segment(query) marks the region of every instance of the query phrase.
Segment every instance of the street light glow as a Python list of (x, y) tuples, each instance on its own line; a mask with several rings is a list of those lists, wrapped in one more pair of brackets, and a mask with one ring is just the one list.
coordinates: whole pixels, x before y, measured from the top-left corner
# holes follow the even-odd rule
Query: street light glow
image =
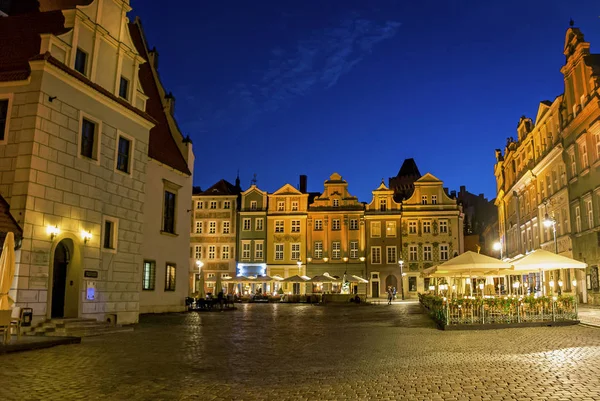
[(498, 241), (493, 244), (493, 249), (497, 251), (499, 251), (500, 250), (502, 245), (500, 245), (502, 244)]

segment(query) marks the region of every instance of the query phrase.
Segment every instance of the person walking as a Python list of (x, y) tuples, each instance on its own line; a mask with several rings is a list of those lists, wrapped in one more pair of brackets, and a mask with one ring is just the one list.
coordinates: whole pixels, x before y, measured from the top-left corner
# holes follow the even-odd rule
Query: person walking
[(388, 287), (387, 291), (388, 299), (388, 305), (391, 305), (392, 303), (393, 296), (393, 292), (391, 287)]
[(396, 296), (397, 292), (395, 287), (392, 287), (393, 297), (394, 301), (396, 298)]

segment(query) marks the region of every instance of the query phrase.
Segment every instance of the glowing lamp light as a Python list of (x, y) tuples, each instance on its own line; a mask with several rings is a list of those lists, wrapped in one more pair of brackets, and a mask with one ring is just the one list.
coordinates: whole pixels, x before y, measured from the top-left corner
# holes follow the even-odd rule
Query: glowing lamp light
[(200, 269), (204, 266), (204, 263), (202, 261), (198, 260), (196, 262), (197, 267)]
[(312, 258), (310, 257), (307, 258), (307, 263), (308, 263), (312, 262)]
[(49, 234), (52, 241), (56, 235), (57, 236), (60, 232), (60, 231), (57, 226), (48, 226), (47, 229), (48, 236)]
[(572, 285), (573, 287), (577, 287), (577, 280), (573, 279), (575, 280), (572, 280)]
[(545, 217), (543, 223), (546, 228), (548, 228), (554, 225), (555, 223), (555, 221), (553, 219), (549, 218), (548, 214), (546, 212)]
[(92, 239), (92, 233), (89, 231), (82, 230), (81, 235), (84, 241), (84, 245), (85, 244)]
[(553, 298), (553, 301), (557, 301), (557, 297), (555, 295)]
[(324, 262), (328, 262), (329, 258), (328, 257), (324, 257), (323, 260)]
[(434, 285), (430, 285), (429, 288), (430, 291), (434, 291), (435, 290), (435, 286)]
[(552, 288), (554, 288), (554, 284), (555, 284), (553, 280), (550, 280), (549, 282), (549, 286)]
[(366, 261), (365, 260), (365, 257), (363, 256), (362, 256), (358, 259), (362, 262)]
[(502, 246), (500, 242), (495, 242), (493, 245), (493, 249), (497, 251), (499, 251), (500, 250)]
[(484, 289), (484, 284), (482, 283), (479, 284), (479, 289), (482, 290)]
[(520, 283), (519, 281), (515, 281), (513, 284), (513, 288), (518, 288), (520, 287)]
[(348, 257), (343, 257), (343, 261), (346, 262), (348, 262)]
[(561, 280), (558, 281), (558, 286), (562, 288), (563, 284), (563, 281)]
[(298, 268), (301, 268), (302, 263), (301, 260), (299, 260), (295, 263), (297, 263)]

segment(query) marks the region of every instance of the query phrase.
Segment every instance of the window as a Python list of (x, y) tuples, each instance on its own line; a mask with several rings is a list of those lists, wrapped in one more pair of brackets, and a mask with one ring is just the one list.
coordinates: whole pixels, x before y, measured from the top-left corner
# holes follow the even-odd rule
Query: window
[(432, 233), (431, 232), (431, 221), (423, 221), (422, 224), (423, 233), (426, 234)]
[(430, 245), (423, 245), (423, 260), (426, 261), (431, 261), (432, 259), (432, 246)]
[(299, 233), (300, 231), (300, 220), (292, 220), (291, 225), (291, 232), (294, 233)]
[(214, 221), (210, 221), (209, 224), (209, 234), (216, 234), (216, 222)]
[(340, 223), (340, 219), (333, 219), (332, 222), (332, 230), (340, 230), (341, 228)]
[(442, 233), (448, 233), (448, 221), (446, 220), (440, 220), (439, 223), (439, 232)]
[(337, 241), (333, 241), (335, 242), (332, 242), (332, 259), (340, 259), (341, 257), (341, 242)]
[(314, 244), (314, 257), (317, 259), (321, 259), (323, 255), (323, 243), (320, 241), (315, 241)]
[(417, 221), (409, 221), (409, 225), (408, 223), (409, 229), (409, 234), (416, 234), (417, 232)]
[[(596, 160), (599, 160), (600, 158), (600, 131), (594, 133), (594, 137), (596, 152)], [(1, 125), (0, 127), (1, 129)]]
[(217, 209), (217, 201), (211, 201), (210, 204), (210, 209)]
[(294, 211), (298, 211), (298, 201), (292, 201), (291, 204), (291, 210)]
[(358, 230), (358, 219), (350, 219), (350, 230)]
[(584, 140), (580, 145), (579, 149), (581, 157), (582, 165), (582, 169), (584, 169), (588, 167), (589, 166), (589, 162), (587, 150), (587, 145), (585, 141), (585, 137), (584, 136)]
[(124, 99), (128, 99), (129, 87), (129, 81), (124, 77), (122, 75), (120, 79), (119, 96)]
[(371, 247), (371, 263), (376, 264), (381, 264), (381, 247)]
[(354, 259), (358, 258), (358, 241), (350, 241), (350, 258)]
[(230, 257), (230, 247), (227, 245), (223, 245), (221, 249), (221, 259), (229, 259)]
[(413, 276), (409, 276), (408, 279), (408, 290), (411, 292), (416, 292), (417, 290), (417, 278)]
[(9, 104), (9, 99), (0, 99), (0, 141), (4, 141), (8, 136), (7, 128), (8, 124)]
[(586, 201), (587, 212), (588, 220), (588, 229), (590, 229), (594, 227), (593, 210), (592, 200), (590, 199)]
[(386, 248), (387, 252), (387, 264), (393, 264), (397, 263), (396, 252), (397, 249), (396, 246), (389, 246)]
[(175, 291), (176, 277), (176, 266), (173, 264), (167, 263), (166, 266), (165, 290), (166, 291)]
[(277, 211), (285, 211), (285, 202), (283, 201), (278, 201), (277, 206)]
[(448, 260), (449, 256), (449, 248), (448, 244), (440, 244), (439, 249), (440, 255), (439, 259), (442, 260)]
[(386, 224), (386, 237), (396, 237), (396, 222), (394, 221), (387, 221)]
[(575, 208), (576, 227), (576, 232), (581, 232), (581, 221), (580, 208), (581, 207), (577, 206)]
[(198, 234), (202, 234), (203, 228), (203, 222), (201, 221), (196, 221), (195, 224), (195, 233)]
[(381, 237), (381, 222), (371, 222), (371, 237)]
[(387, 200), (385, 199), (380, 199), (380, 211), (386, 211), (387, 209)]
[(417, 261), (418, 259), (418, 246), (416, 245), (409, 245), (409, 261)]
[(208, 255), (208, 259), (216, 259), (216, 246), (212, 245), (210, 247), (209, 245)]
[(155, 289), (155, 277), (156, 271), (155, 267), (156, 265), (154, 261), (144, 261), (143, 268), (143, 272), (142, 289), (147, 291)]
[(201, 245), (197, 245), (194, 247), (194, 251), (195, 259), (199, 260), (202, 259), (202, 247)]
[(165, 232), (175, 234), (175, 201), (176, 195), (169, 191), (164, 191), (164, 199), (163, 222), (163, 231)]
[(87, 53), (82, 50), (79, 48), (77, 48), (76, 53), (74, 69), (80, 73), (84, 75), (86, 75), (87, 63)]
[(258, 231), (263, 231), (264, 222), (263, 218), (258, 218), (256, 219), (255, 220), (255, 230)]
[(203, 202), (201, 201), (197, 201), (196, 204), (196, 209), (203, 209)]
[(292, 243), (291, 246), (291, 259), (294, 260), (300, 260), (300, 243)]
[(577, 174), (576, 162), (574, 150), (572, 147), (569, 151), (570, 166), (571, 172), (571, 177), (575, 177)]
[(255, 260), (262, 260), (263, 258), (263, 243), (262, 241), (260, 242), (255, 242)]
[(228, 221), (224, 221), (223, 224), (222, 229), (222, 233), (225, 234), (229, 234), (230, 232), (230, 222)]
[(283, 233), (284, 231), (284, 221), (282, 220), (276, 220), (275, 223), (275, 233)]
[(118, 223), (116, 219), (105, 217), (103, 227), (104, 231), (103, 232), (103, 246), (104, 250), (112, 251), (116, 250), (117, 246), (117, 235), (118, 229), (117, 227)]
[(284, 252), (284, 244), (275, 244), (275, 260), (283, 260)]
[(231, 209), (231, 201), (224, 201), (223, 204), (223, 209)]
[(323, 221), (321, 220), (315, 220), (315, 230), (322, 230), (323, 228), (323, 223), (322, 225)]
[(566, 185), (567, 180), (566, 177), (565, 168), (563, 164), (560, 164), (559, 167), (560, 185), (561, 187)]
[(243, 231), (247, 231), (251, 230), (251, 219), (249, 218), (243, 218)]
[[(546, 177), (545, 177), (547, 192), (547, 193), (549, 197), (552, 193), (552, 190), (550, 174), (546, 174)], [(522, 202), (519, 203), (522, 204)]]
[(97, 158), (97, 124), (83, 117), (81, 127), (81, 145), (80, 154), (85, 157), (96, 160)]
[(431, 198), (431, 203), (432, 205), (436, 205), (437, 203), (437, 195), (432, 195)]
[(333, 206), (335, 207), (339, 207), (339, 199), (333, 199)]
[(250, 209), (253, 210), (257, 210), (257, 201), (251, 201), (250, 204)]
[(427, 195), (422, 195), (421, 200), (421, 204), (423, 205), (427, 205), (428, 201), (428, 199)]

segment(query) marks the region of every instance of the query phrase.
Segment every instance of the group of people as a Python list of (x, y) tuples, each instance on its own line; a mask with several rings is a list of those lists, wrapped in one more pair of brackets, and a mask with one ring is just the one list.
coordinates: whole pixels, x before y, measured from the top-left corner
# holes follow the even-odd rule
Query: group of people
[(396, 288), (389, 285), (387, 289), (388, 305), (391, 305), (393, 300), (396, 298)]

